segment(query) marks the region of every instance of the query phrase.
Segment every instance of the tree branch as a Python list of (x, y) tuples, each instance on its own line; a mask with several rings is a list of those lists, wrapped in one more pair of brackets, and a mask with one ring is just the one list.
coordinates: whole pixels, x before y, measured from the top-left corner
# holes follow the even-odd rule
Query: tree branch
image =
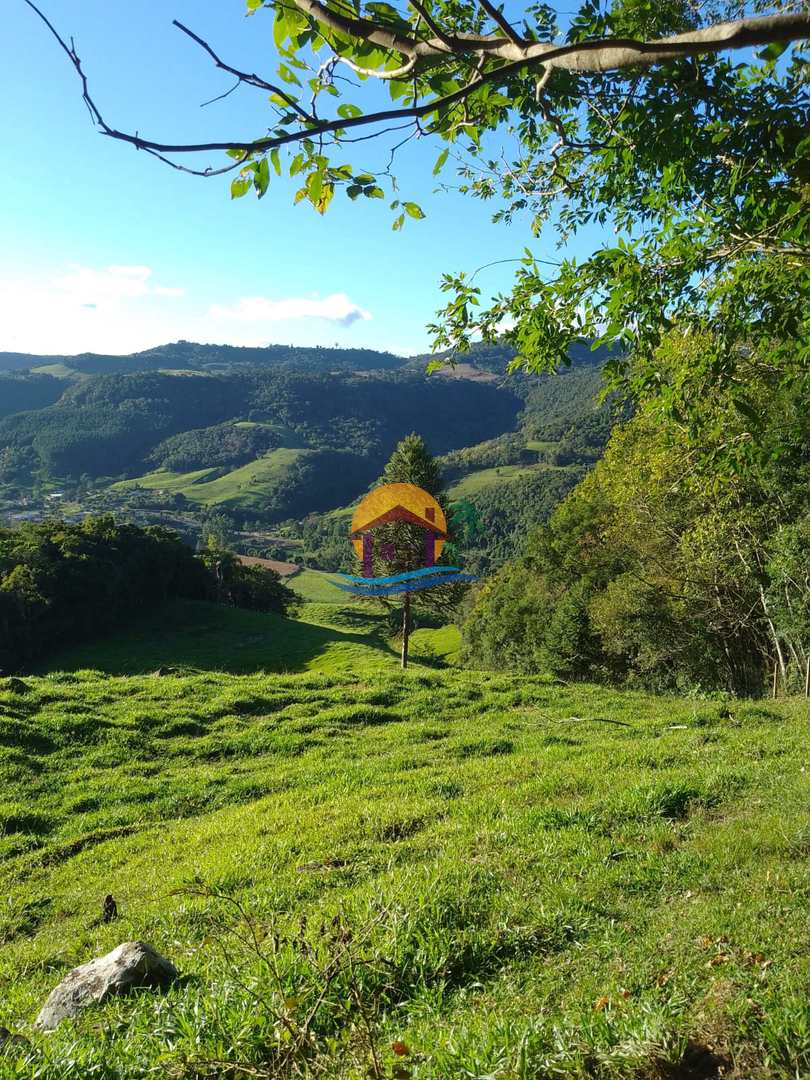
[(479, 4), (489, 16), (500, 28), (509, 41), (513, 44), (520, 47), (524, 46), (525, 44), (505, 17), (500, 10), (495, 7), (489, 0), (478, 0)]
[[(173, 167), (205, 176), (226, 172), (242, 165), (249, 156), (309, 138), (333, 134), (356, 128), (420, 118), (443, 112), (489, 83), (503, 84), (511, 77), (537, 64), (544, 68), (543, 83), (553, 68), (582, 73), (646, 67), (679, 57), (810, 38), (810, 12), (738, 20), (648, 42), (627, 38), (608, 38), (558, 45), (534, 42), (516, 43), (503, 37), (468, 34), (444, 35), (445, 41), (410, 39), (364, 18), (349, 18), (332, 10), (318, 0), (293, 0), (299, 9), (334, 30), (399, 53), (409, 58), (402, 71), (413, 72), (417, 61), (431, 56), (447, 60), (450, 42), (459, 57), (479, 56), (479, 73), (464, 86), (451, 93), (411, 107), (393, 108), (349, 118), (317, 119), (304, 111), (286, 92), (249, 73), (241, 72), (223, 62), (205, 41), (179, 23), (174, 24), (204, 48), (217, 65), (248, 84), (280, 94), (297, 114), (303, 126), (289, 131), (280, 126), (273, 135), (257, 140), (228, 139), (202, 143), (162, 143), (115, 129), (106, 122), (90, 94), (87, 79), (73, 44), (68, 45), (32, 0), (24, 1), (37, 14), (70, 60), (81, 82), (83, 99), (95, 124), (103, 134), (159, 156), (231, 150), (243, 151), (244, 157), (220, 170), (191, 170), (170, 161)], [(494, 59), (508, 62), (481, 70), (486, 62)]]
[(264, 80), (254, 73), (245, 73), (229, 65), (220, 59), (208, 43), (183, 24), (177, 20), (173, 20), (173, 25), (197, 43), (213, 60), (217, 67), (235, 76), (240, 82), (274, 93), (283, 99), (289, 107), (307, 122), (313, 121), (314, 117), (307, 113), (290, 94), (280, 87)]

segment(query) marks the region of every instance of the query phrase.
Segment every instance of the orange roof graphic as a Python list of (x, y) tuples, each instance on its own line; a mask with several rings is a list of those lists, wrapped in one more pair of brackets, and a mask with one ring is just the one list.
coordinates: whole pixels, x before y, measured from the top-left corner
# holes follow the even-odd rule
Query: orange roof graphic
[(378, 487), (365, 496), (354, 512), (351, 525), (351, 537), (358, 556), (362, 556), (362, 534), (391, 521), (407, 521), (437, 535), (436, 556), (438, 556), (447, 534), (446, 518), (437, 500), (427, 492), (415, 485), (400, 483), (395, 483)]

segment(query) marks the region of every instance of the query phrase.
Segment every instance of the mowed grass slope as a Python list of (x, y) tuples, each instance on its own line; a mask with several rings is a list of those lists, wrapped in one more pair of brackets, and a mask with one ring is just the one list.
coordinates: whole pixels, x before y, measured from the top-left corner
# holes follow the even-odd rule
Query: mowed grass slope
[(109, 675), (147, 674), (162, 668), (192, 671), (209, 670), (233, 673), (366, 670), (382, 670), (397, 663), (397, 658), (377, 620), (341, 614), (342, 609), (327, 607), (330, 617), (325, 619), (319, 605), (305, 604), (301, 620), (284, 618), (272, 613), (260, 613), (204, 602), (176, 601), (135, 620), (124, 631), (64, 648), (49, 657), (39, 671), (60, 670), (68, 672), (91, 668)]
[[(800, 1077), (810, 1070), (808, 708), (806, 702), (694, 702), (474, 672), (112, 677), (86, 672), (0, 683), (0, 893), (0, 1023), (31, 1038), (31, 1049), (0, 1053), (0, 1076), (41, 1077), (440, 1077)], [(176, 962), (184, 976), (165, 996), (149, 991), (96, 1008), (43, 1037), (29, 1027), (50, 989), (75, 965), (134, 937), (148, 941)], [(120, 919), (101, 924), (101, 901), (110, 891), (119, 902)]]
[(203, 506), (212, 507), (238, 503), (243, 508), (254, 506), (264, 509), (267, 496), (293, 464), (303, 455), (315, 452), (292, 448), (279, 448), (241, 467), (217, 476), (218, 470), (206, 469), (185, 473), (175, 473), (165, 470), (157, 470), (137, 478), (116, 483), (113, 487), (124, 490), (137, 487), (183, 495), (191, 501)]
[(469, 498), (491, 487), (512, 482), (530, 476), (535, 476), (539, 473), (562, 472), (572, 472), (579, 466), (559, 465), (552, 465), (541, 463), (534, 465), (507, 465), (476, 470), (472, 471), (450, 486), (447, 493), (449, 498), (454, 499)]

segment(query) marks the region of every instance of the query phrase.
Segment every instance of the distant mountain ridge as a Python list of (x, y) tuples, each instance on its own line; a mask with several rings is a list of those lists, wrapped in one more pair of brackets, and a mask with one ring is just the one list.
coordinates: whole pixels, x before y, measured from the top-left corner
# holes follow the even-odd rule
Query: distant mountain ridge
[(610, 409), (599, 403), (605, 352), (581, 342), (560, 375), (506, 374), (515, 352), (505, 344), (479, 344), (452, 358), (454, 366), (426, 376), (427, 355), (405, 358), (374, 350), (273, 346), (257, 349), (178, 342), (123, 357), (88, 354), (44, 357), (15, 353), (0, 354), (0, 518), (35, 519), (59, 509), (73, 516), (110, 510), (131, 520), (199, 530), (211, 514), (227, 514), (235, 529), (264, 528), (295, 520), (286, 533), (318, 567), (334, 570), (345, 555), (345, 523), (329, 516), (355, 501), (378, 476), (397, 441), (416, 429), (441, 461), (451, 496), (472, 501), (481, 519), (481, 535), (467, 557), (483, 570), (509, 556), (529, 527), (544, 518), (600, 455), (613, 423)]
[[(429, 354), (425, 353), (405, 357), (383, 350), (348, 347), (270, 345), (263, 347), (245, 347), (197, 343), (182, 340), (131, 354), (117, 355), (86, 352), (78, 354), (31, 354), (15, 352), (0, 352), (0, 374), (38, 372), (64, 378), (83, 375), (128, 374), (165, 370), (221, 372), (236, 369), (273, 369), (284, 367), (304, 371), (333, 372), (392, 371), (404, 368), (423, 369), (430, 360), (450, 359), (450, 353)], [(468, 353), (457, 354), (453, 359), (462, 368), (472, 367), (486, 373), (503, 374), (516, 352), (506, 343), (475, 343)], [(604, 347), (593, 348), (589, 342), (583, 341), (571, 346), (570, 357), (573, 366), (592, 366), (601, 364), (608, 356)]]
[(402, 367), (407, 360), (390, 352), (359, 348), (304, 347), (300, 346), (274, 345), (258, 348), (196, 343), (181, 340), (132, 354), (116, 355), (90, 353), (41, 355), (12, 352), (0, 352), (0, 371), (27, 371), (58, 368), (84, 375), (132, 373), (163, 370), (213, 370), (291, 366), (304, 370), (390, 370)]

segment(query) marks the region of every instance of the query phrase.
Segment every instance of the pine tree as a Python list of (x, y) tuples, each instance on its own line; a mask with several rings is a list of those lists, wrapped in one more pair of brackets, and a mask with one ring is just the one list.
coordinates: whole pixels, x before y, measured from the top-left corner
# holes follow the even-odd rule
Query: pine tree
[[(398, 443), (381, 476), (379, 484), (406, 483), (413, 484), (432, 494), (445, 509), (442, 497), (441, 470), (420, 435), (412, 433)], [(387, 575), (415, 569), (424, 565), (424, 532), (417, 526), (404, 522), (394, 522), (383, 526), (378, 532), (375, 556), (375, 574)], [(401, 627), (401, 665), (407, 668), (410, 634), (412, 627), (412, 605), (434, 612), (447, 611), (448, 597), (435, 595), (447, 593), (447, 589), (439, 587), (413, 594), (405, 592), (400, 600), (391, 604), (392, 615), (399, 609), (397, 621)], [(395, 553), (393, 557), (383, 557), (381, 549), (392, 549)]]
[(415, 433), (411, 433), (398, 443), (385, 467), (380, 482), (384, 484), (397, 483), (409, 483), (418, 486), (438, 498), (441, 493), (441, 476), (438, 464), (428, 450), (423, 438)]

